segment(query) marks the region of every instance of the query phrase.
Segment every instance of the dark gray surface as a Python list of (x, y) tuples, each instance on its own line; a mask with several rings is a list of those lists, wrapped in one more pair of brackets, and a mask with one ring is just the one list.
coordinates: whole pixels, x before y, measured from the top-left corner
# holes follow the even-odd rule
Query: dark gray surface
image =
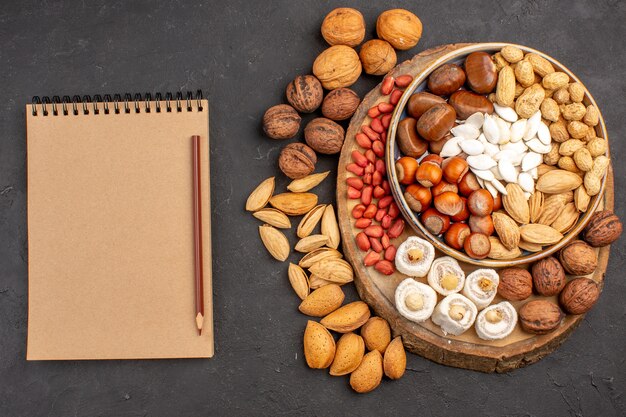
[[(611, 416), (626, 416), (624, 346), (625, 295), (624, 262), (625, 238), (613, 248), (602, 299), (562, 348), (533, 366), (504, 375), (487, 375), (438, 365), (409, 354), (407, 375), (398, 382), (385, 381), (372, 395), (358, 396), (349, 389), (346, 378), (332, 378), (325, 372), (308, 370), (302, 357), (301, 337), (307, 319), (296, 311), (297, 301), (286, 280), (286, 266), (270, 259), (257, 238), (257, 222), (243, 211), (246, 196), (262, 178), (277, 174), (276, 159), (281, 145), (261, 136), (259, 121), (266, 107), (283, 101), (283, 87), (297, 74), (309, 72), (314, 58), (325, 46), (318, 30), (324, 15), (334, 7), (353, 4), (365, 14), (369, 37), (373, 37), (376, 15), (388, 7), (403, 6), (415, 11), (424, 23), (424, 37), (416, 49), (399, 54), (403, 60), (428, 47), (452, 42), (511, 41), (535, 47), (562, 61), (584, 81), (600, 105), (609, 129), (615, 161), (624, 155), (625, 66), (626, 6), (624, 1), (571, 2), (521, 1), (354, 2), (300, 1), (268, 2), (226, 1), (81, 1), (2, 1), (0, 15), (0, 229), (0, 416), (97, 416), (312, 415)], [(175, 91), (198, 88), (209, 92), (211, 100), (211, 127), (216, 355), (212, 360), (77, 362), (26, 362), (27, 267), (24, 104), (34, 95)], [(616, 163), (617, 213), (624, 216), (624, 163)], [(333, 178), (320, 189), (323, 202), (334, 201)], [(365, 76), (355, 87), (362, 95), (379, 81)], [(336, 157), (323, 157), (318, 169), (335, 168)], [(279, 187), (287, 183), (279, 176)]]

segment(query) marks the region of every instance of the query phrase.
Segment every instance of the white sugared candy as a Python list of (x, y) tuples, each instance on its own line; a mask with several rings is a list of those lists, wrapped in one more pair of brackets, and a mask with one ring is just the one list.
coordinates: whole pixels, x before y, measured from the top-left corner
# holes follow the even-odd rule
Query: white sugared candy
[(493, 300), (497, 292), (497, 288), (499, 284), (499, 276), (495, 270), (491, 269), (478, 269), (468, 275), (466, 278), (462, 293), (476, 305), (479, 310), (481, 310), (488, 306)]
[(495, 195), (503, 192), (507, 183), (517, 183), (528, 194), (533, 194), (535, 187), (536, 169), (543, 161), (543, 156), (551, 151), (552, 138), (548, 126), (542, 122), (541, 112), (537, 111), (528, 119), (519, 119), (514, 109), (494, 104), (495, 114), (475, 113), (450, 130), (454, 137), (444, 145), (440, 155), (445, 158), (458, 155), (463, 153), (467, 155), (466, 160), (471, 170), (481, 181), (481, 186)]
[(429, 272), (428, 273), (428, 283), (435, 291), (444, 296), (461, 291), (465, 281), (465, 275), (458, 263), (454, 258), (448, 256), (444, 256), (433, 261)]
[(413, 277), (424, 277), (428, 272), (434, 259), (435, 253), (434, 247), (430, 242), (415, 236), (411, 236), (404, 241), (398, 248), (395, 258), (395, 263), (397, 270), (403, 274)]
[(413, 278), (407, 278), (398, 285), (395, 292), (395, 300), (396, 308), (401, 315), (410, 320), (416, 322), (422, 322), (431, 317), (437, 302), (437, 295), (433, 289), (429, 286), (414, 280)]
[(476, 333), (481, 339), (488, 340), (497, 340), (505, 338), (512, 333), (516, 325), (518, 318), (516, 310), (511, 303), (505, 301), (500, 303), (489, 306), (480, 312), (476, 318), (475, 327)]
[(440, 326), (444, 333), (456, 335), (460, 335), (469, 329), (474, 323), (478, 313), (476, 305), (466, 297), (460, 294), (450, 294), (437, 304), (431, 318), (434, 323)]

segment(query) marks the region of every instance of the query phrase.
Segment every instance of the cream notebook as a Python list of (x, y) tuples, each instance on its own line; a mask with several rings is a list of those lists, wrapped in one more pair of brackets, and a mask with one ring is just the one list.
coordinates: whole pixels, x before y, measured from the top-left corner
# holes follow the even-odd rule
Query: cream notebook
[[(208, 102), (199, 95), (194, 97), (160, 100), (148, 97), (104, 99), (45, 99), (26, 106), (29, 287), (27, 360), (170, 358), (212, 357), (213, 353), (210, 204), (209, 189)], [(202, 336), (198, 336), (195, 323), (192, 134), (202, 137), (202, 202), (204, 289), (204, 323)]]

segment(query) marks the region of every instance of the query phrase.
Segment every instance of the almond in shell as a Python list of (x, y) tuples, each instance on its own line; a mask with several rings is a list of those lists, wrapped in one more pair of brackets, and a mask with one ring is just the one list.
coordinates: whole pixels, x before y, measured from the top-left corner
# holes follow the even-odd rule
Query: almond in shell
[(322, 325), (314, 321), (308, 321), (304, 334), (304, 353), (307, 364), (310, 368), (317, 369), (323, 369), (329, 367), (334, 359), (335, 351), (335, 341), (329, 331)]
[(332, 282), (319, 277), (315, 275), (311, 275), (309, 279), (309, 286), (311, 290), (314, 290), (326, 285), (333, 284)]
[(522, 189), (517, 183), (509, 183), (506, 187), (507, 194), (502, 197), (503, 206), (510, 217), (517, 222), (523, 224), (529, 223), (530, 219), (530, 213), (529, 206)]
[(362, 337), (354, 333), (350, 332), (345, 334), (340, 337), (336, 344), (336, 350), (334, 359), (330, 367), (330, 375), (337, 376), (347, 375), (355, 370), (360, 364), (363, 358), (365, 351), (365, 344)]
[(299, 193), (305, 192), (310, 190), (320, 184), (328, 175), (331, 171), (325, 171), (327, 172), (313, 174), (306, 176), (306, 177), (294, 180), (287, 186), (287, 189), (292, 192)]
[(538, 244), (534, 243), (527, 242), (523, 240), (520, 240), (519, 244), (519, 248), (527, 251), (535, 253), (535, 252), (539, 252), (542, 250), (542, 246)]
[(563, 237), (563, 235), (552, 227), (541, 224), (528, 224), (520, 227), (521, 238), (528, 242), (543, 245), (551, 245), (560, 241)]
[(390, 342), (385, 351), (383, 361), (383, 367), (385, 375), (392, 380), (400, 379), (404, 374), (406, 369), (406, 353), (400, 336), (398, 336)]
[(299, 265), (303, 268), (310, 268), (314, 264), (319, 262), (325, 259), (338, 259), (342, 258), (342, 254), (338, 251), (336, 249), (323, 247), (312, 251), (308, 253), (299, 261)]
[(336, 249), (338, 248), (340, 241), (340, 233), (335, 214), (334, 207), (330, 204), (325, 207), (322, 218), (321, 223), (321, 233), (328, 237), (328, 241), (327, 246)]
[(295, 246), (295, 250), (299, 252), (306, 253), (310, 252), (323, 246), (328, 242), (327, 236), (320, 234), (311, 235), (301, 239)]
[(254, 217), (272, 226), (279, 228), (283, 228), (287, 229), (291, 228), (291, 223), (289, 219), (285, 214), (278, 210), (273, 208), (263, 208), (253, 213)]
[(326, 280), (340, 284), (344, 284), (353, 281), (354, 273), (350, 264), (346, 261), (342, 259), (326, 259), (312, 265), (309, 269), (310, 272)]
[(582, 178), (576, 174), (565, 170), (558, 169), (547, 172), (538, 178), (536, 185), (536, 189), (544, 193), (552, 194), (556, 194), (574, 190), (582, 184)]
[(509, 250), (513, 250), (518, 247), (520, 239), (520, 232), (517, 223), (509, 216), (501, 212), (492, 213), (492, 218), (494, 227), (502, 244)]
[(566, 203), (563, 194), (557, 194), (549, 197), (545, 199), (542, 207), (540, 216), (535, 223), (547, 225), (551, 224), (555, 221), (559, 214), (562, 210)]
[(291, 285), (294, 291), (302, 301), (309, 295), (309, 281), (306, 272), (302, 268), (295, 264), (291, 263), (290, 262), (288, 270), (288, 277)]
[(246, 210), (254, 212), (261, 209), (266, 206), (272, 195), (274, 191), (275, 183), (275, 177), (270, 177), (265, 180), (258, 185), (248, 198), (246, 202)]
[(289, 255), (290, 251), (290, 245), (285, 235), (277, 229), (269, 225), (265, 224), (259, 227), (259, 234), (264, 245), (270, 254), (276, 259), (280, 261), (285, 261)]
[(310, 293), (301, 303), (299, 307), (299, 311), (306, 315), (317, 317), (323, 317), (329, 314), (339, 308), (343, 302), (345, 296), (341, 288), (335, 284), (330, 284), (319, 288)]
[(576, 223), (579, 217), (579, 213), (574, 203), (573, 202), (565, 205), (562, 211), (556, 219), (551, 225), (554, 229), (561, 233), (565, 233), (573, 227)]
[(301, 220), (298, 226), (296, 233), (299, 238), (304, 238), (310, 235), (313, 231), (321, 219), (326, 205), (322, 205), (318, 205), (309, 211)]
[(317, 205), (318, 199), (317, 195), (310, 193), (296, 193), (288, 192), (273, 196), (269, 199), (269, 203), (275, 208), (290, 216), (297, 216), (305, 214)]
[[(324, 317), (321, 321), (322, 325), (331, 330), (341, 333), (345, 333), (353, 331), (357, 329), (366, 323), (370, 316), (370, 311), (368, 305), (362, 301), (356, 301), (351, 303), (347, 304)], [(320, 288), (322, 289), (327, 287), (327, 286)]]
[(530, 220), (531, 223), (536, 223), (542, 213), (544, 201), (544, 197), (543, 193), (539, 191), (535, 191), (530, 197), (528, 201), (529, 204)]
[(350, 375), (350, 385), (357, 393), (366, 393), (371, 391), (378, 387), (382, 379), (383, 373), (383, 358), (379, 351), (375, 350), (366, 354), (357, 369)]
[(363, 326), (361, 329), (361, 335), (364, 339), (368, 351), (377, 350), (383, 355), (391, 339), (391, 330), (387, 321), (380, 317), (371, 317)]
[(491, 236), (489, 237), (490, 245), (490, 251), (488, 255), (489, 258), (502, 260), (509, 259), (513, 259), (518, 257), (522, 254), (519, 248), (517, 246), (511, 250), (507, 249), (501, 241), (497, 237)]

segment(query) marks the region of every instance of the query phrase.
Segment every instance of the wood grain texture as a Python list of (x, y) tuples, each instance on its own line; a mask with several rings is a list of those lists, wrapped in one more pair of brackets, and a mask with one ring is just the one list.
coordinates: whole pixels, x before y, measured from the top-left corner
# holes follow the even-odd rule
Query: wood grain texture
[[(357, 202), (347, 199), (345, 180), (350, 175), (345, 168), (351, 161), (351, 151), (359, 148), (355, 141), (355, 136), (361, 125), (367, 122), (367, 110), (383, 99), (377, 87), (366, 95), (352, 119), (338, 165), (337, 190), (337, 203), (344, 254), (353, 265), (355, 270), (355, 283), (360, 297), (370, 305), (378, 315), (388, 320), (393, 330), (394, 335), (401, 335), (407, 350), (436, 362), (450, 366), (486, 372), (506, 372), (535, 362), (552, 352), (563, 342), (580, 323), (584, 315), (573, 316), (569, 314), (558, 329), (548, 335), (531, 335), (523, 332), (518, 326), (513, 334), (502, 341), (487, 342), (478, 338), (473, 329), (460, 336), (444, 336), (440, 329), (429, 320), (421, 324), (414, 323), (401, 316), (395, 308), (393, 298), (395, 288), (405, 277), (396, 272), (391, 276), (384, 276), (373, 269), (364, 267), (362, 261), (364, 254), (356, 246), (354, 238), (358, 230), (353, 227), (350, 211)], [(427, 50), (400, 64), (392, 71), (391, 75), (409, 74), (416, 75), (435, 59), (469, 44), (451, 44)], [(591, 277), (602, 285), (609, 257), (609, 247), (598, 250), (598, 268)], [(613, 176), (611, 168), (608, 174), (603, 206), (613, 210)], [(415, 233), (407, 227), (403, 235), (395, 241), (396, 245), (402, 242), (406, 237)], [(467, 271), (476, 268), (463, 263), (462, 267)], [(521, 303), (513, 303), (518, 307)]]

